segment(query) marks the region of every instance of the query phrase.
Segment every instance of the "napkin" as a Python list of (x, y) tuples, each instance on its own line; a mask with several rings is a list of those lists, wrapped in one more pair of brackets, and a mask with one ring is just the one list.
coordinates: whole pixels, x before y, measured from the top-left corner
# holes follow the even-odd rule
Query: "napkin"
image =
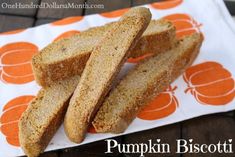
[[(176, 27), (177, 38), (195, 32), (202, 33), (204, 37), (204, 41), (199, 55), (192, 65), (175, 81), (163, 92), (159, 95), (139, 113), (137, 117), (123, 134), (136, 132), (174, 123), (203, 115), (234, 110), (235, 106), (234, 95), (235, 97), (235, 84), (234, 80), (235, 70), (235, 54), (234, 50), (235, 36), (235, 24), (227, 10), (222, 0), (170, 0), (170, 1), (151, 3), (142, 6), (149, 8), (152, 14), (153, 19), (165, 18), (173, 22)], [(1, 33), (0, 36), (0, 140), (0, 156), (18, 156), (24, 154), (19, 145), (18, 134), (18, 122), (21, 115), (27, 107), (29, 103), (35, 96), (40, 88), (34, 80), (30, 63), (31, 57), (49, 44), (61, 38), (68, 37), (91, 27), (103, 25), (109, 22), (117, 21), (123, 13), (130, 9), (128, 8), (101, 14), (96, 14), (85, 16), (76, 16), (67, 18), (51, 23), (31, 28), (24, 29)], [(46, 151), (67, 148), (121, 135), (121, 134), (97, 134), (92, 127), (84, 140), (81, 144), (76, 144), (69, 141), (64, 132), (63, 126), (61, 126), (47, 147)], [(126, 71), (130, 65), (136, 65), (133, 63), (127, 62), (122, 69), (122, 73)]]

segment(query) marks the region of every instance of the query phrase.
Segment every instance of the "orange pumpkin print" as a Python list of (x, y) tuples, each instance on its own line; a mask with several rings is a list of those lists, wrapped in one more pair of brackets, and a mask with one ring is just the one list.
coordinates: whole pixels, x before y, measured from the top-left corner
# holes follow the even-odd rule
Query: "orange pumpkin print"
[(150, 6), (156, 9), (168, 9), (173, 8), (179, 5), (184, 1), (182, 0), (164, 0), (164, 1), (152, 3)]
[(176, 28), (176, 34), (177, 38), (181, 38), (186, 35), (190, 35), (196, 32), (199, 33), (201, 33), (200, 28), (203, 25), (201, 24), (200, 24), (193, 19), (190, 15), (184, 14), (172, 14), (164, 17), (163, 18), (168, 20), (172, 22)]
[(34, 80), (34, 77), (32, 71), (31, 65), (30, 63), (32, 56), (38, 52), (38, 47), (35, 45), (31, 43), (27, 42), (14, 42), (16, 43), (12, 43), (4, 45), (0, 50), (0, 78), (3, 82), (15, 84), (22, 84), (30, 82)]
[(155, 120), (163, 118), (168, 116), (174, 113), (176, 110), (178, 106), (178, 101), (174, 94), (174, 90), (175, 91), (177, 87), (172, 88), (171, 85), (167, 90), (161, 93), (155, 97), (153, 101), (152, 101), (141, 110), (137, 116), (139, 118), (145, 120)]
[(6, 32), (0, 33), (0, 35), (11, 35), (23, 32), (25, 29), (19, 29), (15, 30)]
[(60, 39), (64, 38), (68, 38), (72, 36), (73, 35), (80, 33), (79, 31), (75, 30), (70, 30), (72, 31), (68, 31), (63, 33), (54, 39), (54, 41), (60, 40)]
[(148, 53), (150, 54), (146, 54), (142, 56), (135, 58), (129, 58), (127, 61), (127, 62), (132, 63), (137, 63), (148, 57), (152, 56), (152, 54)]
[(235, 95), (235, 82), (233, 78), (232, 77), (231, 73), (220, 64), (216, 62), (206, 62), (191, 67), (186, 70), (184, 74), (184, 79), (187, 84), (188, 84), (188, 88), (185, 91), (185, 93), (190, 92), (195, 98), (199, 103), (209, 105), (225, 105), (233, 100)]
[(94, 134), (97, 133), (94, 127), (93, 126), (92, 124), (88, 129), (88, 133)]
[(18, 122), (22, 114), (26, 109), (29, 103), (34, 97), (35, 96), (27, 95), (25, 96), (23, 96), (17, 97), (11, 100), (4, 106), (2, 115), (1, 116), (0, 121), (1, 127), (0, 125), (0, 130), (2, 133), (2, 134), (6, 136), (6, 140), (10, 145), (18, 147), (20, 146), (18, 136), (18, 130), (19, 132), (18, 126)]
[(124, 8), (126, 9), (120, 9), (115, 11), (102, 13), (100, 15), (107, 18), (114, 18), (122, 16), (123, 14), (129, 10), (129, 8)]
[(82, 16), (75, 16), (71, 17), (65, 18), (64, 19), (56, 21), (51, 23), (51, 25), (57, 26), (61, 26), (70, 24), (81, 21), (84, 17)]

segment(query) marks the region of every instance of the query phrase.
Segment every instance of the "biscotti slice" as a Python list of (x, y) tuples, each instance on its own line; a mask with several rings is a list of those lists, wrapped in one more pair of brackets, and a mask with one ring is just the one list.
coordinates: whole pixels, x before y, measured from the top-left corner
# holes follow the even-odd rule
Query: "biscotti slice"
[(168, 87), (185, 69), (187, 67), (191, 64), (196, 57), (199, 51), (202, 41), (202, 37), (198, 34), (193, 34), (182, 39), (177, 45), (177, 46), (169, 51), (150, 58), (140, 63), (125, 76), (119, 83), (109, 94), (100, 108), (92, 123), (96, 131), (102, 133), (106, 132), (119, 133), (124, 132), (129, 125), (135, 118), (142, 107), (158, 94)]
[[(113, 22), (103, 26), (91, 28), (78, 34), (66, 39), (62, 39), (58, 41), (52, 43), (43, 49), (42, 48), (41, 52), (35, 55), (32, 60), (32, 65), (35, 78), (38, 84), (44, 87), (46, 86), (50, 86), (53, 82), (76, 75), (81, 74), (89, 57), (92, 50), (97, 43), (103, 37), (105, 32), (111, 28), (117, 22)], [(175, 28), (172, 23), (166, 20), (162, 19), (160, 20), (152, 20), (147, 29), (136, 46), (132, 51), (130, 55), (133, 58), (138, 57), (147, 53), (158, 53), (164, 50), (171, 48), (173, 42), (175, 38)]]
[(21, 147), (25, 153), (29, 157), (35, 157), (39, 155), (45, 149), (64, 119), (64, 115), (66, 111), (67, 107), (69, 103), (69, 100), (76, 87), (80, 77), (78, 76), (73, 77), (66, 80), (60, 81), (50, 87), (45, 88), (40, 90), (35, 99), (31, 102), (26, 110), (23, 114), (19, 122), (19, 138)]
[(110, 89), (112, 82), (120, 70), (127, 58), (131, 49), (133, 48), (136, 43), (140, 38), (142, 34), (147, 27), (150, 21), (151, 17), (151, 12), (146, 8), (140, 7), (131, 9), (107, 32), (92, 52), (83, 72), (81, 78), (77, 87), (70, 101), (68, 109), (66, 113), (64, 123), (65, 131), (67, 135), (70, 140), (76, 143), (80, 143), (84, 138), (88, 127), (91, 123), (104, 98)]
[(162, 19), (158, 20), (152, 20), (140, 39), (134, 48), (131, 52), (129, 57), (132, 58), (136, 58), (142, 56), (146, 54), (153, 54), (155, 55), (161, 52), (168, 50), (174, 45), (175, 41), (175, 29), (174, 25), (170, 22), (166, 20)]

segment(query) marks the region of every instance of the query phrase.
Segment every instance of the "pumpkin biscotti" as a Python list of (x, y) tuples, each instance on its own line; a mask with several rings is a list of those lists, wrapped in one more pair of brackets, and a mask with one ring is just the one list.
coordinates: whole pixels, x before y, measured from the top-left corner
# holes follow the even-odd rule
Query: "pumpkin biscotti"
[(92, 121), (104, 98), (110, 89), (112, 83), (114, 79), (118, 73), (129, 55), (130, 51), (135, 45), (147, 27), (151, 19), (151, 14), (148, 8), (139, 7), (137, 8), (131, 8), (128, 12), (124, 14), (120, 20), (114, 24), (97, 45), (92, 52), (83, 72), (81, 78), (75, 91), (70, 101), (68, 109), (66, 113), (64, 123), (65, 131), (67, 135), (70, 140), (76, 143), (82, 142), (84, 138), (88, 128)]
[[(101, 39), (104, 35), (116, 22), (112, 22), (103, 26), (91, 28), (78, 34), (66, 39), (62, 39), (58, 41), (52, 43), (43, 49), (42, 48), (41, 52), (35, 55), (32, 60), (32, 65), (35, 78), (38, 84), (44, 87), (47, 86), (58, 80), (61, 80), (76, 75), (80, 75), (82, 72), (89, 57), (92, 50), (95, 46)], [(135, 58), (148, 53), (153, 53), (155, 54), (171, 48), (172, 44), (175, 39), (175, 28), (172, 23), (163, 19), (158, 20), (152, 20), (148, 27), (134, 49), (131, 52), (130, 56)]]
[(111, 91), (109, 95), (105, 100), (94, 119), (93, 124), (97, 132), (105, 132), (120, 133), (125, 131), (125, 130), (134, 119), (142, 107), (158, 94), (168, 87), (170, 83), (174, 81), (195, 59), (199, 51), (202, 41), (202, 36), (199, 34), (195, 34), (185, 37), (177, 43), (177, 46), (169, 51), (168, 52), (162, 53), (157, 56), (147, 59), (141, 63), (140, 63), (125, 76), (115, 88)]
[(45, 149), (59, 127), (62, 124), (67, 107), (69, 103), (69, 100), (75, 89), (79, 80), (80, 76), (74, 76), (74, 77), (58, 82), (48, 87), (41, 89), (33, 101), (29, 105), (25, 112), (23, 114), (19, 122), (19, 138), (21, 147), (25, 153), (29, 157), (35, 157), (39, 155)]

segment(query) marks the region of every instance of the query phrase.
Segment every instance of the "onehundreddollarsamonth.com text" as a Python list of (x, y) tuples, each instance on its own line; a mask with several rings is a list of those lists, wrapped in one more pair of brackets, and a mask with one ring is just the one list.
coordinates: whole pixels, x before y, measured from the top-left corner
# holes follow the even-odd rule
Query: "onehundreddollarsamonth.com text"
[(40, 4), (36, 4), (32, 2), (28, 4), (23, 3), (19, 2), (13, 3), (9, 3), (3, 2), (5, 3), (1, 3), (1, 8), (4, 9), (6, 8), (11, 9), (23, 9), (40, 8), (57, 9), (61, 8), (68, 9), (79, 9), (83, 8), (88, 9), (95, 9), (93, 8), (103, 9), (105, 8), (104, 4), (89, 4), (85, 2), (81, 4), (82, 3), (71, 3), (69, 2), (62, 4), (55, 2), (47, 3), (49, 2), (43, 2)]

